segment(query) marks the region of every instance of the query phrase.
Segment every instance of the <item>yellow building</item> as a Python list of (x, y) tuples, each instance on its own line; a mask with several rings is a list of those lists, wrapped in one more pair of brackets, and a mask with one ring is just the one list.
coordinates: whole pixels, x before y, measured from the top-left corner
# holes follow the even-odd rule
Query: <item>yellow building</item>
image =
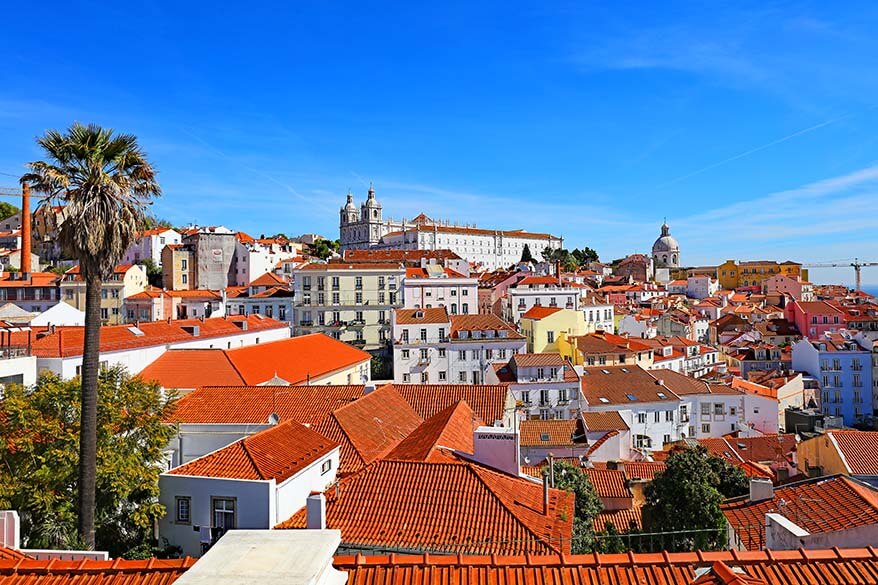
[(638, 340), (609, 333), (597, 332), (579, 336), (562, 335), (557, 342), (558, 352), (576, 366), (592, 367), (593, 366), (638, 365), (645, 369), (649, 369), (654, 363), (654, 353), (652, 347)]
[(869, 481), (878, 476), (878, 459), (874, 456), (878, 447), (878, 432), (872, 431), (840, 430), (828, 430), (823, 434), (801, 442), (796, 448), (798, 465), (801, 471), (810, 477), (842, 474)]
[(579, 310), (565, 309), (554, 307), (534, 306), (522, 315), (519, 325), (522, 333), (527, 339), (527, 353), (553, 353), (559, 351), (558, 340), (562, 335), (571, 336), (585, 335), (587, 328), (583, 312)]
[(745, 261), (737, 262), (733, 260), (728, 260), (716, 268), (721, 289), (732, 290), (741, 287), (761, 287), (762, 281), (779, 274), (793, 278), (798, 277), (805, 281), (808, 281), (808, 271), (799, 263), (788, 261), (783, 262), (769, 261)]
[[(123, 299), (146, 290), (148, 282), (146, 271), (141, 265), (120, 265), (115, 268), (113, 274), (102, 283), (101, 294), (101, 320), (103, 325), (116, 325), (124, 322)], [(75, 266), (65, 273), (60, 284), (60, 290), (61, 300), (84, 312), (86, 301), (86, 284), (79, 270), (79, 266)]]

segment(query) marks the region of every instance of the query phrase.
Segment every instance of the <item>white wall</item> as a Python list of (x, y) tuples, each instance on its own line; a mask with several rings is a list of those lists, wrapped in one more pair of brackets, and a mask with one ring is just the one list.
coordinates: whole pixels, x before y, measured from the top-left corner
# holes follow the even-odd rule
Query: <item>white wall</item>
[[(237, 529), (268, 529), (272, 527), (271, 521), (276, 515), (274, 511), (274, 481), (207, 478), (162, 474), (159, 479), (160, 494), (159, 501), (165, 508), (166, 512), (159, 522), (159, 533), (161, 538), (167, 538), (170, 544), (183, 547), (183, 555), (196, 557), (201, 556), (200, 534), (194, 526), (210, 526), (213, 520), (211, 498), (215, 497), (236, 498), (237, 514)], [(191, 498), (191, 522), (186, 524), (176, 524), (176, 496), (187, 496)]]

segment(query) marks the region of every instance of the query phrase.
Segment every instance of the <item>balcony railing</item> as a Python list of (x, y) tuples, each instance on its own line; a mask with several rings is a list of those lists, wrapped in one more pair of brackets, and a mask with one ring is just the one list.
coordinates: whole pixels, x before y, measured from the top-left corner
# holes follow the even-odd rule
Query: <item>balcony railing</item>
[(30, 350), (29, 346), (6, 346), (4, 347), (0, 347), (0, 359), (11, 359), (23, 357), (28, 357), (30, 354)]

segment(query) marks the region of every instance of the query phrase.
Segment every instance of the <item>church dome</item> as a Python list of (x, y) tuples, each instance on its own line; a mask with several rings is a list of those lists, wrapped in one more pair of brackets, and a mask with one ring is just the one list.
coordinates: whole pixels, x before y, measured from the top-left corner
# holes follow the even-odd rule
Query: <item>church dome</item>
[(669, 226), (665, 223), (663, 223), (661, 235), (655, 242), (652, 249), (654, 255), (661, 253), (679, 253), (680, 248), (676, 239), (670, 235)]
[(351, 193), (350, 190), (347, 195), (347, 200), (346, 204), (344, 208), (344, 211), (351, 211), (356, 212), (356, 208), (354, 204), (352, 191)]

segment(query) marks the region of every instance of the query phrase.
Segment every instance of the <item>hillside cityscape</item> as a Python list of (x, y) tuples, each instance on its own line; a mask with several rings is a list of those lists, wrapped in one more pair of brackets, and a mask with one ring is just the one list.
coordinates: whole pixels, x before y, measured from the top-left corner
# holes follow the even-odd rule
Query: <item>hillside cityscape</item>
[[(12, 31), (0, 44), (8, 58), (0, 101), (0, 511), (0, 585), (345, 585), (598, 585), (853, 585), (878, 583), (878, 248), (875, 202), (873, 67), (875, 8), (870, 5), (638, 5), (440, 6), (280, 5), (259, 11), (220, 3), (208, 10), (159, 1), (138, 7), (49, 4), (44, 35)], [(63, 89), (47, 91), (45, 75), (48, 63)], [(8, 16), (34, 16), (16, 5)]]

